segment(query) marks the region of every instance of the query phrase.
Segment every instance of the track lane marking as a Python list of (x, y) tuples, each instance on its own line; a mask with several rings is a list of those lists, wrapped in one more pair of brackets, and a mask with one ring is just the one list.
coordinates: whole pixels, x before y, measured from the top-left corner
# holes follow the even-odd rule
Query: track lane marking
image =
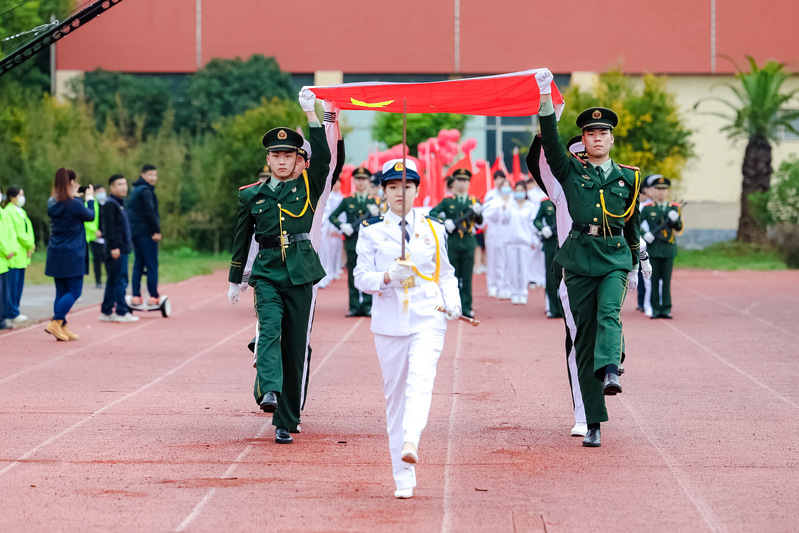
[[(216, 487), (208, 490), (201, 500), (200, 500), (174, 531), (179, 532), (184, 531), (200, 514), (202, 510), (211, 500), (216, 492)], [(356, 322), (350, 329), (325, 355), (318, 365), (312, 372), (310, 378), (315, 376), (338, 349), (346, 342), (365, 320), (362, 316)], [(250, 452), (254, 445), (250, 442), (239, 455), (230, 465), (226, 471), (219, 479), (224, 479), (230, 476), (244, 457)], [(259, 438), (271, 424), (270, 418), (259, 430), (254, 439)]]
[(451, 444), (453, 439), (455, 414), (458, 395), (456, 394), (458, 369), (457, 363), (461, 353), (463, 325), (461, 321), (458, 321), (458, 328), (456, 342), (455, 356), (453, 362), (453, 367), (452, 390), (451, 394), (452, 400), (448, 423), (446, 460), (444, 471), (444, 475), (443, 516), (441, 529), (442, 533), (450, 533), (452, 526), (452, 519), (451, 498), (452, 494), (451, 481), (451, 467), (453, 459), (453, 452)]
[(43, 448), (86, 423), (114, 406), (146, 390), (181, 369), (201, 356), (223, 345), (232, 339), (250, 330), (251, 325), (239, 330), (213, 345), (197, 353), (179, 365), (149, 383), (130, 393), (112, 402), (92, 413), (56, 435), (48, 439), (27, 452), (16, 460), (11, 463), (0, 471), (0, 476), (5, 474), (18, 464), (36, 453)]

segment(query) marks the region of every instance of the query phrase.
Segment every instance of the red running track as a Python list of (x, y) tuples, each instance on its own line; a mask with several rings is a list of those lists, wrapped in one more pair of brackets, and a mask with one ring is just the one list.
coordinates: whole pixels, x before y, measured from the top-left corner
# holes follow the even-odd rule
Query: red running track
[(234, 307), (227, 304), (225, 274), (195, 278), (167, 288), (175, 309), (171, 319), (149, 312), (136, 324), (99, 323), (97, 306), (71, 314), (70, 323), (82, 339), (68, 344), (44, 334), (42, 324), (0, 336), (0, 530), (5, 531), (498, 531), (795, 531), (799, 515), (799, 457), (797, 439), (799, 412), (799, 273), (677, 271), (674, 281), (674, 321), (648, 321), (627, 301), (624, 316), (628, 353), (623, 395), (608, 399), (611, 421), (603, 425), (601, 449), (585, 449), (569, 433), (573, 421), (565, 368), (562, 321), (544, 318), (542, 290), (534, 291), (526, 308), (484, 297), (483, 277), (476, 277), (476, 311), (483, 322), (478, 329), (459, 322), (450, 327), (439, 366), (430, 420), (420, 445), (419, 485), (412, 500), (394, 500), (385, 426), (381, 378), (367, 319), (346, 319), (346, 282), (338, 281), (320, 293), (313, 339), (314, 357), (310, 392), (302, 423), (303, 432), (291, 446), (274, 444), (271, 422), (252, 401), (252, 358), (245, 346), (254, 331), (250, 294)]

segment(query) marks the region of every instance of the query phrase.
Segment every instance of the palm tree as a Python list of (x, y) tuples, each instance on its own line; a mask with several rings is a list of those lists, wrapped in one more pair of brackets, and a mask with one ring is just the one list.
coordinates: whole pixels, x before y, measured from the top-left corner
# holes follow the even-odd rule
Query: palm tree
[(752, 56), (747, 56), (751, 72), (745, 72), (738, 68), (735, 77), (738, 83), (724, 83), (733, 93), (736, 99), (733, 103), (720, 97), (707, 97), (696, 103), (695, 109), (706, 100), (718, 102), (728, 107), (733, 113), (711, 112), (706, 113), (720, 117), (730, 122), (720, 130), (727, 133), (729, 138), (747, 141), (742, 168), (743, 178), (742, 182), (741, 203), (737, 240), (743, 242), (759, 242), (765, 239), (765, 228), (758, 224), (749, 209), (748, 197), (751, 193), (769, 190), (772, 171), (772, 142), (779, 142), (779, 132), (783, 129), (799, 134), (792, 121), (799, 119), (799, 109), (788, 109), (790, 103), (799, 93), (799, 89), (786, 93), (780, 92), (784, 83), (793, 75), (785, 69), (785, 64), (770, 60), (760, 68)]

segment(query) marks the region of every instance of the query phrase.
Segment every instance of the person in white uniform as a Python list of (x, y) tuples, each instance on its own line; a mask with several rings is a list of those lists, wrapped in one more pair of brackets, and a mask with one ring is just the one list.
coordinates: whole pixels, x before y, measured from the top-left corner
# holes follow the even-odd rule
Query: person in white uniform
[(334, 280), (339, 278), (342, 267), (342, 254), (343, 246), (342, 233), (329, 221), (329, 217), (332, 213), (341, 203), (343, 199), (343, 195), (340, 191), (341, 187), (341, 182), (337, 181), (333, 186), (332, 190), (324, 207), (321, 230), (321, 241), (319, 251), (320, 260), (324, 269), (327, 274), (319, 284), (319, 288), (325, 288)]
[[(529, 271), (529, 282), (537, 287), (544, 287), (546, 283), (545, 261), (543, 249), (543, 243), (539, 236), (537, 231), (533, 231), (533, 242), (530, 250)], [(526, 182), (527, 199), (534, 205), (534, 214), (533, 219), (537, 215), (542, 201), (547, 196), (532, 178)]]
[[(390, 208), (385, 214), (363, 222), (356, 248), (357, 264), (354, 271), (355, 285), (359, 290), (373, 295), (371, 326), (383, 377), (388, 437), (397, 498), (411, 498), (416, 484), (415, 467), (419, 460), (418, 450), (421, 434), (428, 421), (437, 362), (443, 348), (447, 319), (455, 321), (462, 313), (457, 279), (447, 256), (445, 228), (438, 219), (428, 217), (411, 205), (419, 194), (420, 177), (412, 160), (406, 163), (405, 203), (402, 199), (402, 160), (393, 160), (384, 164), (381, 183)], [(400, 261), (403, 236), (401, 222), (403, 215), (406, 221), (405, 241), (406, 261)], [(445, 314), (437, 310), (437, 305), (445, 308)]]
[(512, 189), (509, 181), (503, 179), (499, 192), (484, 204), (483, 217), (487, 221), (486, 236), (487, 272), (488, 296), (503, 299), (511, 299), (511, 294), (507, 278), (507, 253), (506, 246), (508, 242), (508, 235), (510, 220), (510, 207), (513, 200)]
[[(502, 283), (501, 273), (504, 263), (504, 253), (502, 247), (502, 240), (501, 229), (498, 225), (493, 231), (488, 224), (483, 231), (485, 247), (486, 263), (485, 270), (488, 296), (496, 298), (499, 294)], [(504, 171), (499, 170), (493, 173), (494, 187), (486, 193), (483, 204), (484, 209), (495, 203), (500, 208), (503, 201), (502, 189), (506, 188), (506, 196), (512, 192)], [(484, 212), (484, 220), (487, 214)]]
[(539, 241), (534, 236), (535, 230), (533, 222), (537, 207), (527, 198), (526, 183), (522, 179), (514, 185), (513, 199), (507, 210), (508, 221), (505, 251), (506, 258), (505, 267), (505, 275), (512, 304), (526, 305), (528, 298), (528, 284), (530, 277), (531, 250)]

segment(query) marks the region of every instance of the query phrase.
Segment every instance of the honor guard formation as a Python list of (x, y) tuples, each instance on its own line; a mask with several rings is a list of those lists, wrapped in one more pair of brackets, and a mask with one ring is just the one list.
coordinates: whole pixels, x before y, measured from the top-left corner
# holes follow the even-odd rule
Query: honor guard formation
[(479, 306), (473, 300), (473, 276), (486, 273), (487, 296), (526, 306), (533, 287), (547, 318), (564, 320), (567, 375), (575, 412), (571, 435), (583, 437), (583, 447), (601, 447), (601, 424), (608, 421), (606, 399), (621, 393), (625, 343), (620, 313), (628, 291), (638, 289), (639, 308), (654, 319), (671, 317), (670, 284), (677, 236), (682, 229), (680, 204), (669, 202), (670, 179), (657, 174), (642, 180), (640, 169), (617, 163), (611, 157), (618, 117), (612, 110), (598, 106), (584, 110), (576, 120), (582, 134), (570, 139), (564, 150), (550, 93), (553, 75), (543, 68), (535, 75), (540, 93), (540, 134), (535, 136), (526, 161), (532, 177), (512, 183), (501, 169), (492, 175), (494, 185), (482, 199), (469, 194), (472, 171), (459, 167), (445, 178), (449, 194), (435, 206), (419, 206), (422, 180), (413, 159), (392, 159), (377, 169), (360, 165), (351, 173), (352, 195), (343, 198), (338, 178), (344, 161), (344, 144), (336, 122), (337, 109), (326, 101), (324, 123), (316, 117), (314, 91), (303, 87), (298, 100), (308, 119), (308, 139), (287, 125), (268, 130), (262, 140), (267, 156), (256, 183), (240, 187), (228, 299), (236, 304), (240, 292), (253, 288), (256, 325), (253, 343), (255, 378), (253, 396), (260, 409), (272, 415), (276, 443), (289, 444), (300, 431), (300, 414), (307, 393), (311, 349), (309, 343), (317, 288), (328, 287), (347, 268), (348, 297), (346, 317), (370, 317), (375, 349), (382, 373), (389, 452), (397, 499), (412, 498), (422, 454), (422, 436), (430, 410), (438, 358), (442, 351), (448, 321), (460, 319), (478, 325)]

